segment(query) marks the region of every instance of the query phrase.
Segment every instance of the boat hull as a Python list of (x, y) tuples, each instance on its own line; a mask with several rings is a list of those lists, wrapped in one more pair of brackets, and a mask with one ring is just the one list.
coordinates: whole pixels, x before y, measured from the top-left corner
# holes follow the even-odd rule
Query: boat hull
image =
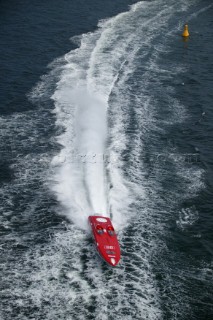
[(110, 219), (110, 218), (102, 216), (94, 215), (96, 216), (89, 216), (88, 219), (93, 235), (96, 248), (100, 256), (110, 265), (114, 267), (115, 266), (119, 263), (121, 255), (120, 254), (120, 248), (116, 233), (115, 232), (114, 228)]

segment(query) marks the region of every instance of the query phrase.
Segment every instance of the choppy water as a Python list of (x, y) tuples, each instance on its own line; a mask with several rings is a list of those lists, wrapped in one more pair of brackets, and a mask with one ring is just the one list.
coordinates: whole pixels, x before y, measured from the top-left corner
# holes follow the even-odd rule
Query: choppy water
[[(31, 3), (24, 1), (0, 2), (1, 63), (1, 107), (0, 111), (1, 145), (0, 173), (1, 185), (1, 210), (0, 223), (1, 241), (0, 320), (113, 319), (198, 319), (213, 319), (212, 229), (213, 225), (212, 212), (213, 171), (212, 166), (213, 116), (212, 112), (213, 48), (213, 6), (210, 0), (177, 1), (173, 0), (144, 1), (136, 3), (125, 1), (114, 1), (73, 2), (69, 0)], [(99, 259), (94, 249), (87, 225), (87, 216), (95, 212), (111, 215), (118, 233), (122, 251), (122, 260), (118, 268), (112, 269)], [(189, 23), (190, 39), (184, 42), (180, 36), (185, 22)]]

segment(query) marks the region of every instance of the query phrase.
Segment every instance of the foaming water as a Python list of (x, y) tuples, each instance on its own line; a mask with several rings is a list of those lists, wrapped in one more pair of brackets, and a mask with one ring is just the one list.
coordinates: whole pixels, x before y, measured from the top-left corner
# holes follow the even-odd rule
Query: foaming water
[[(108, 214), (107, 209), (107, 203), (105, 185), (105, 176), (104, 159), (107, 129), (106, 118), (106, 102), (97, 97), (88, 93), (86, 88), (80, 88), (70, 89), (65, 88), (59, 84), (56, 92), (52, 97), (56, 104), (55, 113), (60, 113), (59, 118), (62, 125), (66, 125), (66, 132), (58, 138), (58, 142), (64, 146), (60, 154), (53, 159), (53, 165), (60, 164), (60, 158), (62, 160), (55, 177), (58, 182), (53, 188), (57, 194), (58, 199), (68, 208), (67, 215), (80, 226), (84, 226), (87, 216), (95, 212), (103, 214)], [(66, 108), (68, 113), (64, 112), (64, 117), (61, 118), (61, 110), (58, 110), (58, 106), (65, 97), (69, 100), (69, 104)], [(71, 116), (69, 110), (73, 107), (74, 112)], [(64, 80), (62, 77), (62, 84)]]
[[(58, 142), (64, 146), (60, 155), (53, 159), (54, 165), (59, 157), (64, 161), (59, 167), (58, 173), (55, 177), (58, 182), (54, 189), (57, 193), (58, 199), (68, 208), (67, 215), (80, 226), (85, 225), (86, 217), (90, 214), (97, 212), (103, 214), (110, 214), (111, 205), (109, 201), (108, 191), (111, 183), (108, 179), (106, 168), (106, 162), (111, 161), (107, 152), (107, 143), (106, 139), (107, 129), (107, 118), (108, 100), (112, 89), (128, 52), (128, 46), (134, 37), (131, 32), (131, 28), (126, 27), (127, 39), (127, 43), (123, 42), (123, 35), (113, 29), (120, 28), (119, 25), (123, 26), (123, 20), (131, 18), (130, 13), (124, 13), (114, 18), (101, 23), (98, 31), (93, 34), (84, 35), (82, 36), (80, 48), (66, 55), (65, 59), (67, 62), (62, 73), (60, 81), (58, 82), (56, 91), (52, 97), (55, 102), (55, 111), (57, 115), (57, 124), (62, 125), (65, 129), (65, 133), (58, 138)], [(121, 189), (125, 188), (121, 182)]]
[[(141, 36), (145, 30), (146, 34), (142, 42), (148, 49), (155, 38), (155, 32), (159, 26), (163, 27), (173, 9), (174, 3), (170, 6), (163, 5), (161, 11), (157, 13), (157, 18), (151, 15), (152, 10), (157, 11), (154, 3), (140, 2), (130, 8), (129, 12), (123, 13), (111, 19), (103, 21), (99, 24), (99, 28), (95, 33), (86, 34), (82, 36), (79, 48), (66, 54), (60, 78), (55, 92), (52, 97), (55, 103), (56, 123), (64, 128), (65, 132), (57, 140), (63, 147), (60, 154), (53, 159), (53, 164), (57, 166), (57, 173), (54, 177), (55, 183), (52, 188), (56, 193), (59, 200), (66, 209), (66, 215), (79, 226), (85, 226), (86, 217), (95, 212), (108, 215), (112, 213), (116, 226), (125, 224), (125, 220), (129, 217), (128, 209), (134, 198), (128, 190), (138, 187), (130, 185), (128, 181), (120, 169), (122, 162), (120, 158), (122, 151), (126, 146), (125, 139), (125, 131), (119, 138), (119, 131), (124, 130), (123, 121), (123, 112), (112, 115), (118, 119), (117, 124), (116, 134), (111, 141), (107, 140), (107, 124), (110, 119), (108, 115), (109, 105), (109, 100), (115, 90), (117, 83), (132, 74), (135, 69), (134, 60), (141, 45)], [(148, 54), (147, 50), (144, 54), (145, 60)], [(153, 29), (147, 29), (150, 23)], [(118, 106), (122, 103), (117, 100)]]

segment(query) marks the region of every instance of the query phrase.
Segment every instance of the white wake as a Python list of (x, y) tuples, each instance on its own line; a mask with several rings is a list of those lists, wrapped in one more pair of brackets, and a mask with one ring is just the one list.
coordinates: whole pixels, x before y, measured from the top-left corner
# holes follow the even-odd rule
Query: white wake
[[(111, 205), (109, 198), (109, 191), (111, 182), (107, 174), (107, 170), (115, 160), (109, 152), (107, 142), (107, 114), (109, 98), (115, 83), (130, 51), (130, 44), (137, 48), (138, 43), (133, 41), (135, 35), (132, 31), (131, 21), (134, 17), (135, 5), (130, 12), (120, 14), (114, 18), (101, 22), (98, 29), (95, 33), (83, 35), (80, 39), (81, 43), (79, 48), (65, 55), (66, 62), (55, 92), (52, 98), (55, 103), (55, 111), (58, 125), (64, 127), (64, 133), (58, 137), (58, 141), (63, 147), (59, 155), (54, 158), (52, 163), (56, 173), (54, 177), (55, 183), (52, 189), (56, 192), (58, 200), (62, 203), (68, 217), (79, 226), (86, 226), (87, 216), (96, 212), (105, 215), (110, 215)], [(121, 204), (128, 202), (128, 192), (123, 179), (115, 169), (113, 173), (116, 180), (113, 185), (115, 194), (121, 191), (119, 200), (114, 196), (114, 219), (117, 224), (121, 216)]]

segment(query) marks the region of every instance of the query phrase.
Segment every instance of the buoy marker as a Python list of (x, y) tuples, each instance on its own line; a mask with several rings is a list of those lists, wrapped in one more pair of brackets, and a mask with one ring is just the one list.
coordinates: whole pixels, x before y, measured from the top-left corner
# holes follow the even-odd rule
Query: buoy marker
[(188, 25), (186, 23), (184, 26), (184, 30), (182, 34), (182, 37), (187, 38), (185, 37), (189, 37)]

